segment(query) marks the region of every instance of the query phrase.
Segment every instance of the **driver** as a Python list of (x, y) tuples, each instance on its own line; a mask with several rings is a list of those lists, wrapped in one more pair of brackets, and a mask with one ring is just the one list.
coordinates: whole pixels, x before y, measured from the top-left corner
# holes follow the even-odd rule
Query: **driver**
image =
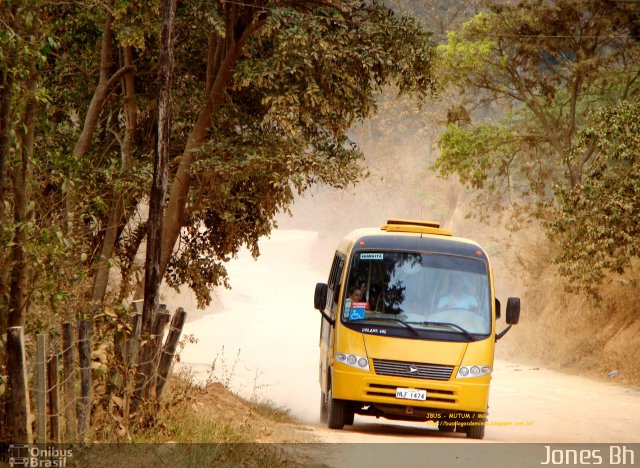
[(438, 309), (446, 309), (459, 308), (474, 311), (478, 310), (478, 303), (475, 297), (465, 292), (464, 280), (458, 276), (454, 276), (451, 280), (450, 287), (450, 293), (447, 295), (441, 298), (438, 304)]

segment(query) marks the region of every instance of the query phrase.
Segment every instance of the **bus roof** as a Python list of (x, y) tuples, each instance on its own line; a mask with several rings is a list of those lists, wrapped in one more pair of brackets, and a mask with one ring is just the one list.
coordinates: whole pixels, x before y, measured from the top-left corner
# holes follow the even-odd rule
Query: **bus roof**
[(483, 249), (475, 242), (471, 240), (454, 236), (451, 231), (441, 229), (439, 223), (431, 221), (424, 221), (397, 219), (389, 219), (386, 224), (378, 228), (361, 228), (350, 232), (339, 243), (338, 250), (345, 254), (349, 253), (351, 249), (360, 250), (382, 249), (387, 250), (424, 251), (466, 256), (486, 260), (487, 256)]

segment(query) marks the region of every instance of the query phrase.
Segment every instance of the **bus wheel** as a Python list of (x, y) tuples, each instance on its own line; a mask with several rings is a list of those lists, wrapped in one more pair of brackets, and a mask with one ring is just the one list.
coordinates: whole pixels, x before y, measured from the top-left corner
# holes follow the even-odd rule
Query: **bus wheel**
[(320, 422), (322, 423), (326, 423), (328, 418), (328, 408), (327, 397), (325, 393), (321, 391), (320, 404)]
[(438, 424), (438, 429), (440, 432), (447, 433), (451, 433), (455, 431), (456, 427), (455, 423), (450, 421), (439, 421)]
[(476, 439), (483, 439), (485, 434), (485, 426), (486, 418), (481, 418), (477, 416), (472, 418), (469, 422), (470, 423), (466, 428), (466, 434), (467, 438)]
[(334, 399), (332, 396), (332, 391), (333, 390), (329, 389), (328, 398), (328, 427), (332, 429), (341, 429), (344, 427), (346, 420), (346, 402), (343, 400)]
[(345, 425), (353, 425), (354, 421), (354, 412), (350, 410), (347, 410), (345, 416)]

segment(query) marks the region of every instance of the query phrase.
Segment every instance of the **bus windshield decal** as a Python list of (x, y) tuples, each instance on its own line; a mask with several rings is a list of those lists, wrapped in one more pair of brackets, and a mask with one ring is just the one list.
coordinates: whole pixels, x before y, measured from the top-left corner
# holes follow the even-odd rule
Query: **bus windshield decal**
[(351, 302), (351, 307), (349, 315), (349, 320), (361, 320), (365, 318), (366, 310), (369, 304), (365, 302)]
[(360, 259), (363, 260), (384, 260), (384, 254), (382, 253), (361, 253), (360, 255)]

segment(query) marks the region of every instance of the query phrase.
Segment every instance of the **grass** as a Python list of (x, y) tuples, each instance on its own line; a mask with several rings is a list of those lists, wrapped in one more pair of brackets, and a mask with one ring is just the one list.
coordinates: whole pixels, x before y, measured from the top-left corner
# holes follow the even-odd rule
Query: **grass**
[(282, 407), (271, 401), (265, 400), (259, 401), (252, 401), (251, 404), (254, 411), (259, 415), (269, 420), (279, 423), (294, 423), (295, 421), (289, 409)]
[(197, 385), (189, 374), (173, 376), (169, 382), (163, 402), (154, 424), (147, 428), (132, 426), (130, 433), (130, 443), (113, 443), (125, 441), (106, 429), (95, 436), (100, 443), (74, 453), (74, 463), (78, 466), (130, 466), (143, 467), (168, 466), (172, 467), (211, 466), (233, 467), (242, 466), (288, 467), (309, 466), (309, 459), (281, 445), (290, 442), (298, 443), (309, 442), (307, 434), (298, 433), (298, 426), (288, 409), (280, 407), (268, 401), (247, 401), (232, 393), (221, 383), (209, 383), (205, 385)]
[[(93, 432), (92, 441), (99, 442), (73, 455), (76, 466), (169, 466), (173, 467), (195, 466), (309, 466), (310, 461), (306, 455), (281, 444), (311, 442), (308, 431), (303, 431), (288, 409), (257, 397), (263, 387), (257, 384), (261, 373), (256, 372), (252, 400), (242, 399), (230, 390), (240, 353), (230, 365), (225, 359), (223, 348), (213, 361), (209, 376), (200, 384), (192, 369), (186, 365), (169, 378), (161, 404), (149, 412), (155, 416), (152, 421), (131, 421), (126, 429), (112, 406), (96, 405), (92, 417)], [(176, 358), (179, 363), (180, 352), (186, 344), (196, 342), (192, 336), (185, 336), (180, 344)]]

